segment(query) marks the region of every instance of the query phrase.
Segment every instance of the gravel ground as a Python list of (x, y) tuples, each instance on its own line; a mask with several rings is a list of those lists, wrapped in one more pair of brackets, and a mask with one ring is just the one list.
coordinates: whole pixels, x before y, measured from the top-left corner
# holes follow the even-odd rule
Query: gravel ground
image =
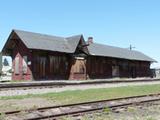
[[(75, 117), (67, 116), (57, 119), (60, 120), (160, 120), (160, 101), (156, 101), (158, 102), (146, 103), (139, 105), (135, 106), (131, 106), (124, 108), (119, 108), (115, 110), (112, 110), (108, 108), (106, 108), (103, 110), (99, 112), (92, 113), (83, 115), (84, 116), (73, 116)], [(30, 118), (41, 115), (43, 116), (53, 114), (53, 112), (60, 113), (60, 110), (58, 109), (54, 109), (56, 110), (46, 111), (42, 114), (43, 113), (33, 112), (32, 112), (26, 115), (26, 113), (25, 112), (21, 112), (19, 115), (14, 116), (2, 116), (3, 118), (3, 120), (9, 120), (7, 119), (17, 120), (18, 117), (20, 119), (18, 120), (24, 119), (22, 118), (27, 119), (27, 117), (32, 117)], [(45, 119), (48, 120), (52, 120), (50, 119)], [(70, 109), (69, 107), (68, 109)], [(62, 111), (62, 108), (61, 109)]]
[(3, 112), (18, 110), (35, 109), (33, 108), (43, 107), (56, 105), (55, 102), (44, 98), (24, 98), (26, 99), (15, 100), (17, 99), (4, 100), (0, 100), (0, 113)]
[[(119, 114), (114, 114), (113, 113), (118, 113), (118, 112), (122, 114), (127, 117), (128, 114), (131, 114), (131, 115), (128, 116), (135, 116), (130, 113), (134, 112), (132, 113), (136, 114), (134, 113), (138, 111), (138, 113), (143, 115), (144, 114), (145, 114), (147, 106), (148, 107), (153, 106), (153, 104), (151, 103), (148, 104), (146, 103), (142, 105), (141, 103), (140, 107), (136, 106), (136, 107), (134, 106), (130, 108), (125, 107), (127, 108), (122, 107), (124, 108), (119, 108), (115, 110), (111, 113), (112, 112), (108, 107), (107, 109), (107, 106), (113, 105), (117, 105), (125, 103), (133, 103), (137, 101), (141, 101), (148, 100), (156, 99), (160, 98), (160, 96), (147, 96), (149, 97), (137, 98), (127, 100), (123, 100), (107, 102), (98, 103), (98, 104), (96, 103), (91, 105), (87, 104), (89, 105), (80, 105), (69, 107), (63, 107), (47, 110), (42, 111), (44, 112), (36, 111), (31, 111), (33, 112), (29, 111), (30, 112), (25, 111), (25, 112), (23, 111), (20, 113), (16, 115), (10, 116), (7, 117), (11, 119), (16, 117), (17, 118), (13, 120), (21, 119), (29, 119), (30, 117), (32, 118), (37, 116), (37, 117), (49, 115), (59, 114), (68, 112), (72, 112), (76, 110), (77, 111), (87, 109), (95, 108), (99, 107), (106, 106), (106, 107), (106, 108), (101, 111), (101, 113), (106, 114), (104, 113), (109, 113), (114, 115), (112, 116), (115, 116), (119, 118)], [(150, 111), (151, 115), (153, 111)], [(38, 98), (37, 103), (39, 100)], [(158, 105), (158, 103), (155, 104)], [(29, 104), (31, 103), (26, 103)], [(129, 120), (128, 118), (127, 120)]]
[(114, 87), (129, 86), (134, 86), (145, 85), (160, 84), (160, 81), (155, 81), (153, 82), (146, 82), (130, 83), (118, 83), (102, 84), (82, 85), (81, 85), (65, 86), (61, 88), (47, 88), (39, 89), (41, 88), (34, 89), (18, 90), (12, 90), (0, 91), (0, 97), (3, 96), (11, 96), (20, 95), (35, 94), (39, 94), (53, 92), (59, 92), (71, 90), (84, 90), (94, 88), (109, 88)]
[[(115, 111), (112, 111), (108, 109), (106, 110), (102, 110), (104, 111), (100, 113), (88, 114), (87, 114), (78, 118), (81, 120), (160, 120), (160, 101), (157, 102), (145, 104), (138, 106), (131, 106), (127, 108), (121, 108)], [(66, 118), (62, 118), (62, 120), (77, 120), (77, 118), (71, 117), (64, 117)]]

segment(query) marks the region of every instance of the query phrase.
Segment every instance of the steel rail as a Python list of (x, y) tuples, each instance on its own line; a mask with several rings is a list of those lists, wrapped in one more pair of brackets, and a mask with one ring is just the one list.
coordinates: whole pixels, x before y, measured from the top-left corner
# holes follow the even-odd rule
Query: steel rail
[[(20, 110), (14, 111), (5, 112), (2, 114), (9, 115), (17, 114), (23, 111), (29, 112), (36, 111), (41, 111), (39, 112), (46, 110), (58, 108), (73, 107), (83, 105), (88, 105), (102, 103), (115, 101), (126, 100), (137, 98), (149, 97), (154, 96), (159, 96), (160, 94), (160, 93), (156, 93), (158, 94), (154, 94), (140, 95), (138, 96), (124, 97), (112, 99), (103, 100), (95, 101), (88, 102), (78, 103), (70, 104), (62, 105), (52, 106), (46, 107), (36, 108), (38, 109), (22, 110), (22, 111)], [(98, 110), (101, 110), (105, 108), (104, 106), (102, 107), (94, 108), (93, 110), (93, 108), (85, 110), (75, 111), (71, 111), (66, 113), (62, 113), (48, 116), (41, 116), (41, 117), (26, 119), (29, 120), (34, 120), (41, 119), (57, 117), (69, 115), (74, 115), (74, 114), (90, 112)], [(136, 104), (132, 102), (130, 103), (128, 103), (116, 105), (107, 106), (107, 107), (112, 108), (114, 108), (124, 106), (126, 105), (127, 107), (127, 105)], [(160, 100), (160, 97), (159, 99), (155, 99), (143, 101), (139, 101), (135, 103), (142, 103)]]
[(47, 88), (52, 87), (61, 87), (75, 85), (75, 86), (78, 85), (85, 85), (100, 84), (107, 84), (122, 83), (133, 83), (148, 82), (156, 82), (160, 81), (160, 79), (144, 79), (140, 80), (115, 80), (111, 81), (113, 80), (107, 81), (108, 80), (99, 81), (95, 81), (79, 82), (69, 82), (71, 83), (67, 82), (49, 82), (31, 83), (33, 82), (27, 83), (14, 83), (10, 84), (12, 83), (6, 84), (0, 84), (0, 91), (5, 90), (20, 89), (25, 89), (40, 88), (49, 87)]
[[(156, 93), (158, 94), (153, 94), (141, 95), (126, 97), (116, 98), (103, 100), (93, 101), (79, 103), (67, 104), (63, 105), (59, 105), (46, 107), (41, 107), (36, 109), (24, 110), (22, 111), (30, 111), (39, 110), (37, 111), (51, 109), (57, 108), (68, 107), (82, 105), (90, 104), (97, 103), (108, 102), (112, 101), (116, 101), (126, 99), (139, 98), (143, 97), (152, 96), (160, 95), (160, 93)], [(14, 111), (4, 112), (4, 114), (9, 115), (9, 114), (13, 114), (21, 112), (21, 110), (18, 110)]]
[[(105, 107), (101, 107), (88, 109), (84, 110), (74, 111), (63, 113), (53, 115), (43, 116), (32, 118), (24, 119), (27, 120), (37, 120), (51, 118), (55, 118), (56, 119), (58, 117), (69, 116), (73, 115), (82, 114), (86, 113), (91, 112), (102, 110), (106, 108), (106, 106)], [(107, 106), (107, 108), (113, 108), (124, 107), (136, 104), (148, 103), (151, 102), (160, 101), (160, 98), (156, 99), (154, 99), (141, 101), (135, 102), (131, 102), (117, 105), (113, 105)]]

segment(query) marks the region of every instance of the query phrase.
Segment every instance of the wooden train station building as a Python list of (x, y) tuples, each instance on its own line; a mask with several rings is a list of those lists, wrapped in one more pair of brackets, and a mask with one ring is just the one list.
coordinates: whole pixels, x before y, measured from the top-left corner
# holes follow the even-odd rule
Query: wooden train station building
[(65, 80), (69, 79), (73, 80), (88, 79), (102, 79), (116, 77), (128, 78), (145, 77), (150, 77), (150, 67), (151, 63), (155, 61), (155, 60), (147, 56), (140, 52), (132, 50), (100, 44), (93, 42), (93, 38), (89, 37), (87, 41), (85, 41), (83, 35), (79, 35), (63, 38), (65, 37), (59, 37), (30, 32), (18, 30), (12, 30), (11, 34), (10, 34), (8, 39), (2, 50), (3, 55), (11, 56), (12, 60), (12, 68), (13, 66), (12, 75), (12, 79), (15, 80)]

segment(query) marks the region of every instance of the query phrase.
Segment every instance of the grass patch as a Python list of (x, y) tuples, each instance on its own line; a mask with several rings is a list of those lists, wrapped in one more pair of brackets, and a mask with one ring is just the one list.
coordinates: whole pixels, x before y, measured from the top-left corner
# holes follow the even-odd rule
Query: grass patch
[(31, 80), (12, 80), (8, 82), (11, 83), (16, 83), (27, 82), (31, 82)]
[(0, 97), (0, 100), (15, 99), (21, 99), (37, 97), (44, 98), (50, 100), (55, 102), (53, 103), (60, 104), (65, 104), (72, 103), (83, 102), (96, 100), (109, 99), (113, 98), (124, 97), (136, 95), (141, 95), (145, 94), (158, 93), (160, 92), (160, 84), (155, 84), (157, 85), (151, 85), (133, 86), (120, 87), (114, 88), (105, 88), (97, 89), (81, 90), (67, 91), (56, 93), (37, 94), (35, 95), (32, 94), (19, 96), (12, 96)]

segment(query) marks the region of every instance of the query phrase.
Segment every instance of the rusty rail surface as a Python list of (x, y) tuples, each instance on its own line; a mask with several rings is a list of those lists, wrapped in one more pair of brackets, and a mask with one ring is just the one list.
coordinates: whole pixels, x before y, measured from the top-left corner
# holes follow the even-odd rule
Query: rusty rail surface
[[(116, 108), (120, 107), (127, 106), (135, 104), (147, 103), (148, 102), (160, 101), (160, 93), (155, 94), (142, 95), (136, 96), (126, 97), (111, 99), (103, 100), (87, 102), (71, 104), (63, 105), (61, 105), (46, 107), (39, 108), (32, 110), (33, 109), (29, 110), (25, 110), (30, 112), (35, 111), (43, 111), (57, 108), (74, 107), (82, 105), (88, 105), (92, 106), (92, 104), (97, 104), (111, 102), (116, 102), (120, 101), (119, 102), (123, 100), (126, 100), (126, 102), (125, 103), (112, 105), (106, 106), (102, 106), (94, 108), (84, 109), (76, 111), (70, 111), (59, 113), (52, 115), (40, 116), (33, 118), (26, 118), (26, 120), (35, 120), (51, 118), (55, 118), (69, 115), (73, 115), (85, 113), (90, 112), (101, 110), (102, 110), (107, 107), (108, 108)], [(23, 111), (9, 111), (11, 112), (7, 112), (3, 113), (6, 115), (10, 115), (17, 114)], [(139, 98), (144, 98), (145, 100), (135, 101), (127, 102), (127, 100), (138, 99)], [(149, 97), (157, 97), (155, 96), (159, 96), (159, 98), (155, 98), (146, 100), (146, 98)]]

